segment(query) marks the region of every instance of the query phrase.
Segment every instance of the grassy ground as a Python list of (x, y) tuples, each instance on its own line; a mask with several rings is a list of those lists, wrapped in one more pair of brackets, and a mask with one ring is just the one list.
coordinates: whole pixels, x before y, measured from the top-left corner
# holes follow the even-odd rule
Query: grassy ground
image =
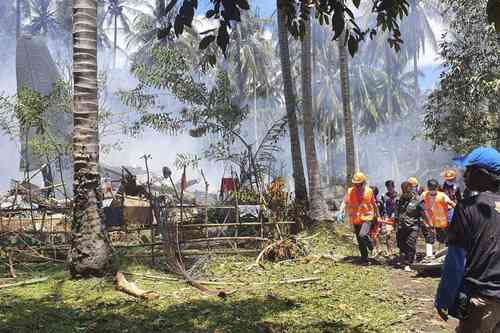
[[(0, 290), (0, 332), (218, 332), (441, 332), (448, 328), (436, 319), (432, 309), (432, 299), (436, 283), (434, 278), (417, 279), (410, 273), (405, 273), (383, 266), (362, 267), (349, 262), (347, 256), (357, 254), (347, 231), (341, 229), (334, 233), (326, 226), (320, 226), (310, 233), (313, 237), (307, 240), (311, 254), (334, 253), (337, 261), (310, 256), (294, 261), (279, 263), (266, 263), (264, 269), (248, 268), (256, 258), (242, 256), (212, 257), (201, 269), (200, 278), (244, 283), (236, 287), (237, 291), (225, 300), (200, 294), (197, 290), (182, 283), (169, 281), (155, 281), (134, 277), (135, 282), (143, 288), (158, 291), (162, 295), (160, 300), (147, 302), (136, 299), (115, 290), (112, 279), (71, 280), (63, 266), (45, 265), (32, 266), (24, 271), (19, 267), (22, 279), (40, 276), (50, 276), (47, 282), (29, 286)], [(127, 262), (121, 268), (126, 271), (163, 275), (161, 271), (139, 263)], [(276, 285), (273, 281), (319, 276), (320, 281), (311, 283)], [(4, 277), (6, 272), (0, 272)]]

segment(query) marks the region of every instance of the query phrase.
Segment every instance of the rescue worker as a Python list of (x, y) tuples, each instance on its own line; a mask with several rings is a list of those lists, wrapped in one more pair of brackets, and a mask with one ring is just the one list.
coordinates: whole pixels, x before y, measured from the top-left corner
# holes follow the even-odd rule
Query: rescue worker
[[(443, 191), (456, 205), (462, 198), (462, 196), (460, 188), (456, 182), (457, 180), (457, 175), (455, 170), (449, 169), (444, 174), (444, 178), (445, 180), (442, 186)], [(454, 208), (449, 206), (448, 213), (448, 222), (451, 222), (452, 216), (453, 216)]]
[(464, 199), (458, 203), (449, 229), (448, 252), (444, 263), (443, 272), (436, 296), (435, 306), (440, 316), (446, 321), (450, 315), (460, 320), (456, 333), (488, 333), (497, 332), (500, 328), (500, 252), (498, 246), (500, 231), (500, 154), (496, 149), (479, 147), (473, 150), (469, 155), (455, 160), (457, 164), (466, 168), (464, 176), (467, 189), (471, 191), (479, 191), (478, 195)]
[(396, 223), (398, 230), (398, 236), (400, 252), (400, 261), (406, 271), (411, 271), (410, 265), (414, 262), (416, 255), (416, 245), (420, 220), (422, 211), (421, 200), (418, 194), (414, 190), (414, 186), (409, 182), (407, 181), (402, 183), (401, 187), (402, 193), (397, 203), (395, 214)]
[[(421, 220), (420, 218), (419, 228), (423, 234), (426, 245), (426, 257), (433, 257), (433, 245), (435, 241), (435, 237), (434, 232), (432, 225), (429, 225), (423, 217)], [(408, 182), (411, 186), (411, 191), (419, 195), (423, 194), (423, 191), (419, 187), (418, 181), (416, 177), (409, 177)]]
[(435, 234), (435, 238), (426, 246), (426, 256), (433, 256), (433, 245), (436, 239), (440, 243), (446, 244), (447, 240), (448, 216), (448, 210), (455, 207), (455, 203), (444, 193), (438, 191), (439, 187), (438, 180), (432, 179), (427, 182), (427, 190), (423, 193), (422, 197), (424, 209), (424, 217), (426, 224), (432, 228)]
[(444, 178), (445, 180), (442, 186), (443, 191), (451, 200), (455, 202), (455, 204), (462, 199), (460, 188), (456, 182), (457, 180), (457, 175), (455, 170), (447, 170), (444, 174)]
[(382, 197), (383, 210), (382, 214), (384, 218), (384, 223), (382, 227), (382, 233), (385, 237), (385, 241), (386, 243), (388, 256), (394, 255), (394, 249), (393, 245), (394, 241), (395, 214), (398, 197), (398, 193), (395, 189), (395, 185), (393, 180), (389, 180), (384, 183), (387, 191)]
[(371, 224), (376, 217), (377, 212), (376, 204), (372, 189), (366, 184), (366, 177), (362, 172), (358, 172), (353, 175), (352, 182), (353, 186), (349, 188), (344, 200), (346, 212), (346, 216), (349, 222), (353, 225), (358, 244), (359, 249), (361, 256), (361, 260), (363, 264), (369, 264), (368, 257), (368, 251), (373, 251), (373, 245), (369, 235)]
[(412, 187), (412, 191), (413, 191), (419, 195), (422, 195), (423, 191), (423, 189), (421, 188), (417, 178), (415, 177), (410, 177), (408, 180)]
[(372, 240), (374, 249), (373, 252), (373, 256), (376, 257), (382, 253), (380, 242), (380, 236), (383, 224), (383, 219), (382, 219), (384, 208), (382, 201), (378, 199), (379, 189), (375, 185), (371, 187), (375, 201), (377, 209), (378, 210), (376, 216), (373, 221), (371, 227), (369, 234)]

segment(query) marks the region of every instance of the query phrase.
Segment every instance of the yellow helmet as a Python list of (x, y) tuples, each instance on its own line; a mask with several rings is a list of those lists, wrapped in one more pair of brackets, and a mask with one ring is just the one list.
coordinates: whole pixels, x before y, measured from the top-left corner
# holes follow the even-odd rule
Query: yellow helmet
[(456, 176), (456, 172), (457, 171), (449, 169), (451, 170), (447, 170), (444, 175), (445, 180), (452, 181), (456, 179), (457, 175)]
[(357, 172), (353, 175), (352, 179), (352, 183), (355, 184), (361, 184), (365, 182), (366, 182), (366, 176), (361, 172)]
[(414, 187), (418, 186), (419, 185), (418, 181), (416, 177), (411, 177), (408, 179), (408, 183), (412, 185)]

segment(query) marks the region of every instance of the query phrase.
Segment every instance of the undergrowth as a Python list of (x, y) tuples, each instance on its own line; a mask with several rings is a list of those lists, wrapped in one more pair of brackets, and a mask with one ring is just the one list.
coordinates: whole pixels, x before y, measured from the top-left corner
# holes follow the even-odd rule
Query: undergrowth
[[(43, 264), (17, 267), (21, 280), (42, 276), (49, 276), (49, 281), (39, 284), (15, 288), (0, 289), (0, 332), (177, 332), (406, 332), (408, 328), (404, 326), (405, 300), (400, 297), (396, 286), (391, 283), (391, 271), (381, 266), (362, 267), (342, 259), (357, 252), (349, 232), (331, 232), (331, 225), (320, 225), (301, 235), (308, 250), (308, 256), (276, 263), (264, 262), (263, 268), (253, 265), (256, 257), (238, 256), (212, 256), (204, 258), (205, 262), (196, 273), (198, 279), (231, 282), (237, 284), (223, 287), (236, 292), (226, 299), (206, 296), (182, 282), (147, 279), (135, 276), (129, 278), (145, 289), (157, 291), (163, 296), (157, 301), (144, 302), (115, 290), (112, 278), (104, 279), (71, 280), (63, 265)], [(155, 269), (144, 263), (123, 260), (121, 269), (128, 272), (168, 276), (159, 268)], [(319, 277), (320, 281), (292, 284), (275, 284), (280, 280)], [(1, 267), (0, 275), (6, 276), (7, 272)], [(320, 254), (329, 254), (327, 259)]]

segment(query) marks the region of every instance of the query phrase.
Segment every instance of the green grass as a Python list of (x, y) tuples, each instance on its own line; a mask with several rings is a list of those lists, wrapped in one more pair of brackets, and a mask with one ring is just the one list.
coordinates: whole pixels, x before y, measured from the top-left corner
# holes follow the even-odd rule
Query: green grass
[[(406, 332), (401, 320), (407, 313), (404, 309), (408, 300), (401, 297), (397, 288), (392, 282), (392, 271), (380, 266), (363, 267), (340, 261), (335, 263), (328, 259), (316, 260), (301, 259), (282, 263), (265, 263), (265, 269), (248, 268), (256, 258), (239, 256), (218, 257), (214, 256), (199, 278), (243, 283), (247, 285), (227, 288), (238, 288), (237, 292), (225, 299), (207, 296), (181, 282), (155, 281), (134, 277), (135, 282), (143, 288), (160, 292), (161, 298), (156, 301), (145, 302), (116, 291), (112, 279), (71, 280), (63, 266), (45, 265), (34, 266), (22, 279), (40, 276), (50, 276), (47, 282), (29, 286), (0, 290), (0, 332), (219, 332)], [(321, 226), (311, 232), (315, 237), (307, 240), (311, 253), (326, 253), (331, 251), (338, 257), (355, 254), (355, 248), (346, 235), (332, 233), (327, 226)], [(252, 284), (305, 277), (320, 277), (321, 281), (312, 283), (279, 285), (275, 284), (252, 286)], [(122, 270), (160, 275), (164, 273), (142, 264), (125, 262)]]

